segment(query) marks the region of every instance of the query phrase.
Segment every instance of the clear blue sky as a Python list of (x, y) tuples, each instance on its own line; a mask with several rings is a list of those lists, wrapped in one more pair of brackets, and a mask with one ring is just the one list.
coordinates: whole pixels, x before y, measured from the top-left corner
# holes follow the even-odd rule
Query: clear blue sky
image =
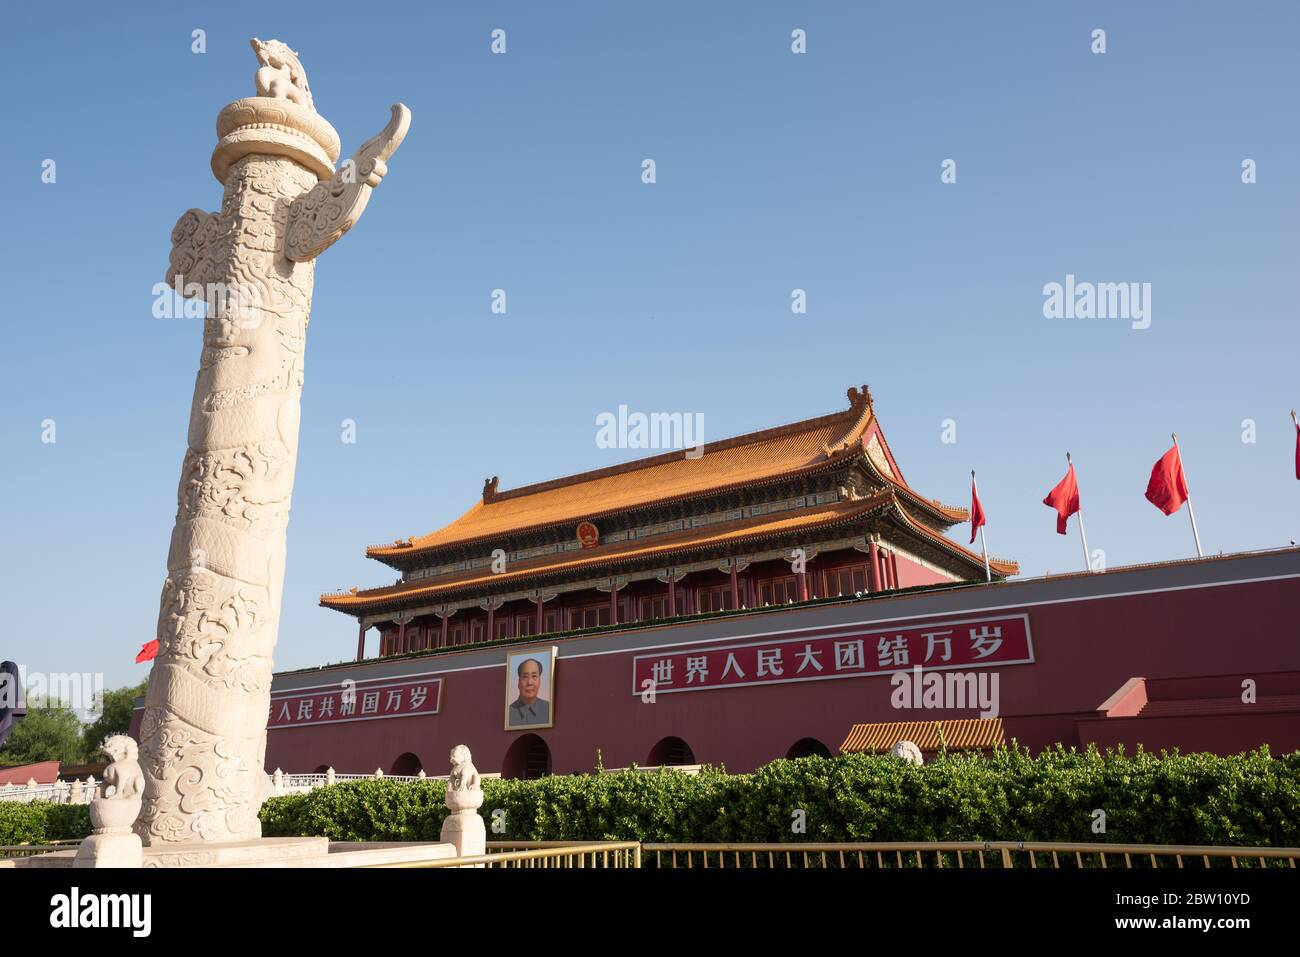
[[(283, 39), (303, 55), (318, 109), (342, 134), (345, 155), (382, 126), (395, 99), (413, 109), (413, 128), (359, 226), (318, 262), (277, 668), (347, 659), (356, 647), (352, 619), (316, 607), (322, 590), (389, 583), (395, 573), (363, 558), (364, 545), (433, 530), (473, 504), (488, 474), (510, 487), (609, 464), (638, 454), (596, 447), (595, 415), (613, 409), (702, 412), (712, 439), (843, 408), (846, 387), (866, 382), (906, 477), (924, 494), (966, 505), (970, 468), (978, 468), (992, 552), (1019, 559), (1026, 575), (1080, 566), (1078, 538), (1058, 536), (1042, 498), (1062, 474), (1066, 449), (1076, 456), (1090, 541), (1112, 565), (1189, 555), (1186, 516), (1164, 517), (1142, 498), (1150, 467), (1178, 430), (1206, 551), (1274, 547), (1300, 535), (1300, 487), (1291, 470), (1297, 383), (1297, 224), (1300, 220), (1300, 7), (1294, 4), (393, 3), (375, 4), (161, 3), (9, 5), (3, 47), (5, 343), (0, 355), (0, 564), (7, 618), (0, 654), (40, 671), (104, 671), (109, 688), (144, 676), (133, 655), (153, 635), (201, 333), (198, 321), (153, 319), (151, 289), (166, 271), (171, 225), (187, 207), (217, 208), (221, 193), (208, 168), (219, 107), (253, 91), (249, 36)], [(1151, 282), (1152, 323), (1044, 319), (1042, 287), (1070, 273), (1082, 280)], [(790, 313), (791, 289), (807, 289), (808, 314)], [(489, 312), (491, 289), (507, 291), (508, 315)], [(489, 53), (492, 29), (507, 30), (507, 54)], [(790, 53), (794, 27), (808, 31), (808, 54)], [(1107, 53), (1090, 53), (1090, 31), (1107, 30)], [(190, 53), (193, 29), (207, 30), (207, 54)], [(1244, 158), (1258, 162), (1258, 183), (1240, 183)], [(357, 444), (340, 442), (342, 419), (357, 421)], [(957, 184), (939, 182), (944, 159), (957, 160)], [(642, 159), (656, 160), (658, 183), (641, 183)], [(57, 160), (57, 183), (40, 182), (45, 158)], [(42, 444), (42, 420), (56, 421), (57, 444)], [(957, 443), (940, 441), (946, 418), (957, 420)], [(1242, 443), (1245, 418), (1257, 421), (1258, 442)]]

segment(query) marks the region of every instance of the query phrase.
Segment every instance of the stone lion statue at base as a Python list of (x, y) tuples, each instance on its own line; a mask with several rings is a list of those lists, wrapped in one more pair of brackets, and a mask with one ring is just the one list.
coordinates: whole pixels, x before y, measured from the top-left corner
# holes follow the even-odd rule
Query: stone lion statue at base
[(477, 810), (481, 805), (484, 797), (481, 788), (481, 779), (479, 773), (473, 764), (470, 750), (464, 745), (457, 745), (450, 753), (451, 766), (446, 795), (446, 804), (449, 810), (455, 813), (468, 810)]
[(104, 771), (104, 787), (103, 795), (105, 799), (120, 800), (138, 799), (142, 796), (144, 784), (142, 770), (138, 762), (138, 746), (135, 740), (126, 735), (119, 734), (110, 736), (101, 744), (100, 750), (110, 758), (111, 763)]

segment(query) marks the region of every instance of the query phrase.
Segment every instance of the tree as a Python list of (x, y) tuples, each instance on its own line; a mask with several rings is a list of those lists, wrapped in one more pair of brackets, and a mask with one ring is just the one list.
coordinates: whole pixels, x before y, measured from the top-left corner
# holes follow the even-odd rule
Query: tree
[(57, 701), (52, 704), (42, 699), (28, 699), (26, 716), (18, 721), (0, 753), (0, 765), (13, 766), (55, 760), (63, 764), (79, 764), (86, 760), (81, 723), (74, 712)]
[(85, 727), (82, 737), (84, 751), (90, 761), (94, 761), (99, 757), (98, 750), (105, 738), (114, 734), (126, 734), (129, 730), (134, 707), (134, 699), (144, 695), (148, 682), (147, 678), (138, 685), (108, 691), (103, 693), (102, 712), (97, 719)]

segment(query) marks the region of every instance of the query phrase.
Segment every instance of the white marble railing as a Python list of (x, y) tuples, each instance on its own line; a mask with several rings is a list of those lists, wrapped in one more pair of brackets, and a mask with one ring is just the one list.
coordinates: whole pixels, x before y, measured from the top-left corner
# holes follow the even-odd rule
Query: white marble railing
[(33, 801), (42, 801), (60, 804), (89, 804), (91, 800), (99, 795), (101, 782), (96, 782), (92, 774), (84, 781), (57, 781), (51, 784), (39, 784), (32, 778), (24, 785), (6, 784), (0, 787), (0, 801), (6, 801), (26, 803)]
[(605, 768), (603, 773), (613, 773), (631, 771), (645, 772), (668, 771), (673, 771), (690, 775), (698, 775), (705, 765), (694, 764), (692, 765), (639, 766), (623, 768)]
[(415, 775), (386, 775), (379, 769), (370, 774), (347, 774), (334, 772), (332, 768), (323, 773), (298, 774), (286, 773), (278, 768), (271, 776), (274, 796), (305, 793), (317, 788), (348, 781), (385, 779), (406, 782), (430, 779), (447, 780), (447, 775), (429, 776), (422, 771)]
[[(336, 773), (331, 769), (324, 773), (290, 774), (277, 769), (271, 777), (275, 796), (306, 793), (317, 788), (348, 781), (385, 779), (394, 781), (447, 780), (447, 775), (427, 776), (423, 771), (414, 776), (387, 775), (378, 769), (370, 774), (348, 774)], [(661, 770), (670, 770), (692, 775), (699, 774), (703, 765), (682, 765), (678, 766), (648, 766), (644, 767), (605, 769), (606, 773), (612, 773), (629, 771), (650, 772)], [(485, 773), (480, 776), (485, 779), (500, 779), (500, 773)]]
[[(25, 785), (9, 784), (0, 786), (0, 801), (24, 802), (41, 801), (60, 804), (87, 804), (101, 793), (102, 783), (90, 776), (84, 781), (57, 781), (51, 784), (39, 784), (32, 778)], [(332, 769), (325, 773), (307, 774), (285, 774), (279, 769), (271, 776), (274, 795), (302, 793), (338, 782), (384, 778), (397, 781), (413, 781), (426, 779), (424, 772), (413, 776), (385, 775), (379, 770), (371, 774), (335, 774)], [(445, 774), (438, 779), (446, 780)]]
[[(58, 781), (52, 784), (39, 784), (30, 778), (26, 785), (7, 784), (0, 787), (0, 801), (28, 802), (43, 801), (59, 804), (87, 804), (101, 793), (102, 783), (89, 776), (86, 780)], [(386, 779), (395, 781), (446, 780), (448, 775), (429, 776), (422, 771), (416, 775), (387, 775), (378, 769), (370, 774), (351, 774), (335, 773), (331, 768), (324, 773), (288, 774), (277, 768), (271, 777), (274, 796), (306, 793), (317, 788), (348, 781)], [(676, 766), (669, 769), (689, 774), (699, 774), (700, 765)], [(482, 778), (500, 778), (500, 773), (486, 773)], [(656, 771), (656, 767), (637, 767), (637, 771)], [(631, 770), (632, 769), (605, 769), (608, 773)]]

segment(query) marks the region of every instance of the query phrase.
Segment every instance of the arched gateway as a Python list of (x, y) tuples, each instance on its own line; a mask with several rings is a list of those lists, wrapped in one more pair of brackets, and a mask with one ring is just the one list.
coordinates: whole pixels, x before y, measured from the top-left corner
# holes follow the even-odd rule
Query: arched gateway
[(509, 748), (502, 763), (502, 777), (509, 779), (533, 779), (551, 775), (552, 763), (550, 749), (542, 738), (534, 734), (526, 734), (517, 739)]
[(659, 741), (651, 750), (647, 759), (647, 765), (652, 767), (693, 765), (697, 763), (692, 749), (682, 738), (670, 736)]

